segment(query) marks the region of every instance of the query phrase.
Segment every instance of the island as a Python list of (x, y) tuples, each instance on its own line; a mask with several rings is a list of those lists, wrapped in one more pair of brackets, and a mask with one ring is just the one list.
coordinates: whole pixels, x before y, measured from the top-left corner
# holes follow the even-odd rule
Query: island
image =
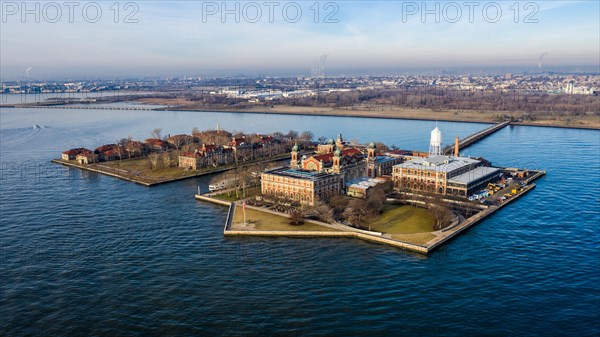
[(316, 141), (311, 131), (263, 134), (232, 133), (219, 128), (200, 131), (195, 128), (191, 134), (163, 135), (161, 129), (152, 130), (151, 137), (143, 142), (125, 138), (113, 144), (102, 145), (95, 149), (77, 148), (64, 151), (56, 163), (104, 174), (148, 186), (206, 175), (213, 175), (207, 192), (199, 189), (194, 198), (230, 207), (223, 230), (226, 236), (352, 237), (426, 254), (534, 188), (533, 181), (545, 175), (545, 171), (534, 168), (515, 168), (496, 166), (486, 159), (461, 156), (460, 150), (511, 124), (507, 121), (490, 126), (464, 138), (455, 137), (454, 144), (443, 147), (442, 132), (437, 126), (431, 131), (429, 152), (404, 150), (375, 141), (365, 144), (347, 140), (340, 134), (332, 138), (320, 137)]

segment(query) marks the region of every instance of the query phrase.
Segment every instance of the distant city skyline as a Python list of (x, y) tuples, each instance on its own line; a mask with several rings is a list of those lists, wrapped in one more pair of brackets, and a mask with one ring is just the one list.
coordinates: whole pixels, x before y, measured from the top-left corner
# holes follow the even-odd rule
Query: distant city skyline
[(2, 2), (0, 38), (0, 54), (1, 80), (134, 77), (263, 75), (270, 76), (310, 76), (318, 59), (324, 60), (316, 68), (325, 75), (397, 74), (415, 72), (432, 72), (464, 71), (477, 73), (504, 72), (568, 71), (597, 72), (600, 65), (600, 23), (598, 17), (599, 1), (521, 1), (517, 9), (512, 1), (429, 1), (378, 1), (366, 3), (355, 1), (320, 2), (318, 12), (313, 2), (281, 1), (272, 6), (265, 2), (226, 2), (227, 9), (221, 7), (222, 2), (176, 2), (140, 1), (135, 3), (119, 2), (118, 11), (114, 2), (79, 2), (77, 6), (69, 8), (62, 3), (28, 2), (23, 9), (23, 2)]

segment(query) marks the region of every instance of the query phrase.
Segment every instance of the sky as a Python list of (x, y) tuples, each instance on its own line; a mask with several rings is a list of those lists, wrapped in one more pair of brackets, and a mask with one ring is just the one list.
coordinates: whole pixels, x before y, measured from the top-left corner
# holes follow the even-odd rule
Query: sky
[(309, 75), (320, 57), (325, 54), (324, 75), (365, 74), (399, 74), (407, 72), (438, 72), (456, 69), (516, 71), (561, 70), (598, 72), (600, 65), (600, 1), (337, 1), (120, 1), (24, 2), (2, 0), (0, 12), (0, 80), (157, 77), (203, 77), (240, 75), (293, 76)]

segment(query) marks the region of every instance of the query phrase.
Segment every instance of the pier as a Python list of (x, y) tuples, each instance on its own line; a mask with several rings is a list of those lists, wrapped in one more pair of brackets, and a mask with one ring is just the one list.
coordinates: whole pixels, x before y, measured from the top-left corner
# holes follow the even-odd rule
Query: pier
[[(56, 109), (80, 109), (103, 110), (127, 110), (144, 111), (148, 111), (157, 110), (156, 108), (135, 106), (136, 107), (118, 106), (109, 106), (87, 105), (40, 105), (24, 106), (26, 105), (21, 106), (15, 105), (14, 108), (33, 108)], [(160, 110), (164, 110), (166, 108), (160, 108)]]
[[(501, 123), (496, 124), (477, 132), (459, 140), (459, 151), (469, 146), (490, 135), (510, 124), (510, 121), (506, 121)], [(443, 150), (443, 154), (450, 155), (454, 152), (454, 144), (446, 146)]]

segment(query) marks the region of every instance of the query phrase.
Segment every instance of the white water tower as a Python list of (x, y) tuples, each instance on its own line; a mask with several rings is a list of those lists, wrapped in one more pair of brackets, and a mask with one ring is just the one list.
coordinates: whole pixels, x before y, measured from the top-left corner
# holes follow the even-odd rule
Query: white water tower
[(430, 155), (441, 155), (442, 153), (442, 134), (439, 128), (436, 126), (434, 130), (431, 131), (430, 145), (429, 152)]

